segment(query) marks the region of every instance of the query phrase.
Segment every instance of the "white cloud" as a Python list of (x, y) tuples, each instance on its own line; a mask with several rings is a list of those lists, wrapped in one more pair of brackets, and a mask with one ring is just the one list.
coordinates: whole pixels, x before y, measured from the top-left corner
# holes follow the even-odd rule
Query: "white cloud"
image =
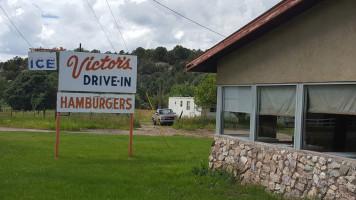
[[(42, 47), (46, 48), (61, 47), (71, 50), (78, 47), (80, 42), (84, 48), (89, 50), (98, 49), (102, 52), (113, 51), (109, 42), (92, 13), (86, 1), (62, 0), (58, 1), (48, 0), (2, 0), (0, 3), (14, 23), (29, 42), (35, 47)], [(171, 49), (178, 44), (188, 48), (204, 50), (210, 48), (224, 38), (203, 28), (183, 18), (152, 1), (142, 0), (107, 0), (117, 21), (130, 52), (138, 47), (151, 48), (162, 46)], [(199, 1), (177, 0), (158, 0), (163, 4), (189, 18), (209, 28), (226, 36), (231, 34), (278, 2), (280, 0), (219, 0), (203, 0)], [(15, 55), (26, 55), (30, 46), (26, 43), (12, 26), (4, 14), (0, 10), (0, 60), (5, 60), (4, 54)], [(116, 25), (105, 0), (88, 0), (117, 52), (126, 49)]]
[(182, 31), (178, 31), (174, 36), (175, 38), (179, 40), (184, 36), (184, 32)]

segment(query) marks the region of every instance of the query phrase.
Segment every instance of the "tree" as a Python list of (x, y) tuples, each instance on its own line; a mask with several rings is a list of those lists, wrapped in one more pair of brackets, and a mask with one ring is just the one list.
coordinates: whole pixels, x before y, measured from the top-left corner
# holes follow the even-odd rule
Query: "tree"
[(194, 100), (195, 104), (203, 108), (207, 108), (208, 109), (212, 108), (216, 108), (217, 91), (216, 74), (209, 74), (209, 76), (200, 83), (195, 90), (194, 96)]
[(27, 71), (22, 73), (13, 81), (11, 83), (6, 90), (4, 95), (6, 101), (13, 109), (18, 110), (31, 110), (50, 109), (54, 109), (56, 104), (57, 82), (57, 78), (58, 76), (56, 72), (51, 73), (43, 71)]
[(189, 82), (185, 82), (184, 84), (176, 84), (172, 86), (170, 94), (171, 97), (190, 97), (194, 96), (195, 86), (190, 84)]
[(26, 59), (25, 59), (16, 56), (16, 57), (7, 61), (3, 63), (0, 63), (0, 70), (1, 74), (7, 81), (10, 80), (15, 80), (15, 79), (21, 72), (22, 71), (27, 69), (28, 67), (27, 57)]

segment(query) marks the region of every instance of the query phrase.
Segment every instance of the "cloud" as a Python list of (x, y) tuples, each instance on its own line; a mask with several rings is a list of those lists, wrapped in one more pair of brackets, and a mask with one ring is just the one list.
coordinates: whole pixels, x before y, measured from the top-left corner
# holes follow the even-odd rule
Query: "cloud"
[[(224, 38), (204, 28), (193, 23), (170, 11), (153, 1), (141, 0), (107, 0), (119, 26), (119, 31), (108, 7), (105, 0), (88, 0), (115, 49), (127, 51), (120, 34), (121, 31), (130, 52), (138, 47), (151, 48), (162, 46), (171, 49), (178, 44), (188, 48), (204, 50), (210, 48)], [(0, 3), (17, 27), (32, 46), (45, 48), (60, 47), (71, 50), (78, 47), (80, 42), (84, 48), (89, 50), (98, 49), (102, 52), (114, 51), (91, 11), (86, 1), (60, 0), (62, 1), (38, 0), (4, 0)], [(190, 1), (186, 0), (158, 0), (163, 4), (185, 16), (223, 35), (228, 36), (259, 15), (280, 1), (278, 0), (226, 0), (222, 1), (213, 0)], [(25, 55), (30, 47), (21, 37), (13, 27), (4, 14), (0, 10), (0, 59), (5, 59), (4, 54), (17, 55)]]

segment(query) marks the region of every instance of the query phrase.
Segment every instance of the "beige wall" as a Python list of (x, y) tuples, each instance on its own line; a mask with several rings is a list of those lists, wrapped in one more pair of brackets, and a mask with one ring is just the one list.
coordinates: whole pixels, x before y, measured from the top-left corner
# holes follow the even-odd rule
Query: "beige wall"
[(287, 83), (310, 82), (325, 82), (356, 81), (356, 0), (343, 0), (341, 1), (329, 0), (322, 2), (288, 22), (247, 45), (218, 61), (217, 76), (218, 84), (243, 84), (266, 83)]

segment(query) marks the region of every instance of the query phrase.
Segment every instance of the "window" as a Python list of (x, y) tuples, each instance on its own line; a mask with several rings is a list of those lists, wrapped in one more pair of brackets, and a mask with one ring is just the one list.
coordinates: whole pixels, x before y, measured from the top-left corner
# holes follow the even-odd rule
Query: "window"
[(295, 120), (296, 98), (296, 86), (260, 86), (259, 89), (259, 109), (258, 118), (257, 141), (265, 142), (269, 143), (282, 144), (289, 146), (293, 146), (294, 140), (294, 126)]
[(332, 152), (332, 154), (356, 158), (356, 155), (351, 153), (356, 151), (356, 85), (311, 85), (306, 87), (306, 108), (305, 123), (304, 121), (305, 127), (303, 137), (303, 148), (305, 149), (323, 152)]
[(180, 107), (183, 107), (183, 101), (180, 101)]
[(250, 133), (250, 118), (251, 108), (252, 104), (251, 103), (252, 98), (251, 95), (251, 86), (228, 86), (223, 88), (223, 134), (236, 136), (243, 137), (249, 137)]
[(186, 110), (190, 110), (190, 101), (187, 101), (187, 103)]

